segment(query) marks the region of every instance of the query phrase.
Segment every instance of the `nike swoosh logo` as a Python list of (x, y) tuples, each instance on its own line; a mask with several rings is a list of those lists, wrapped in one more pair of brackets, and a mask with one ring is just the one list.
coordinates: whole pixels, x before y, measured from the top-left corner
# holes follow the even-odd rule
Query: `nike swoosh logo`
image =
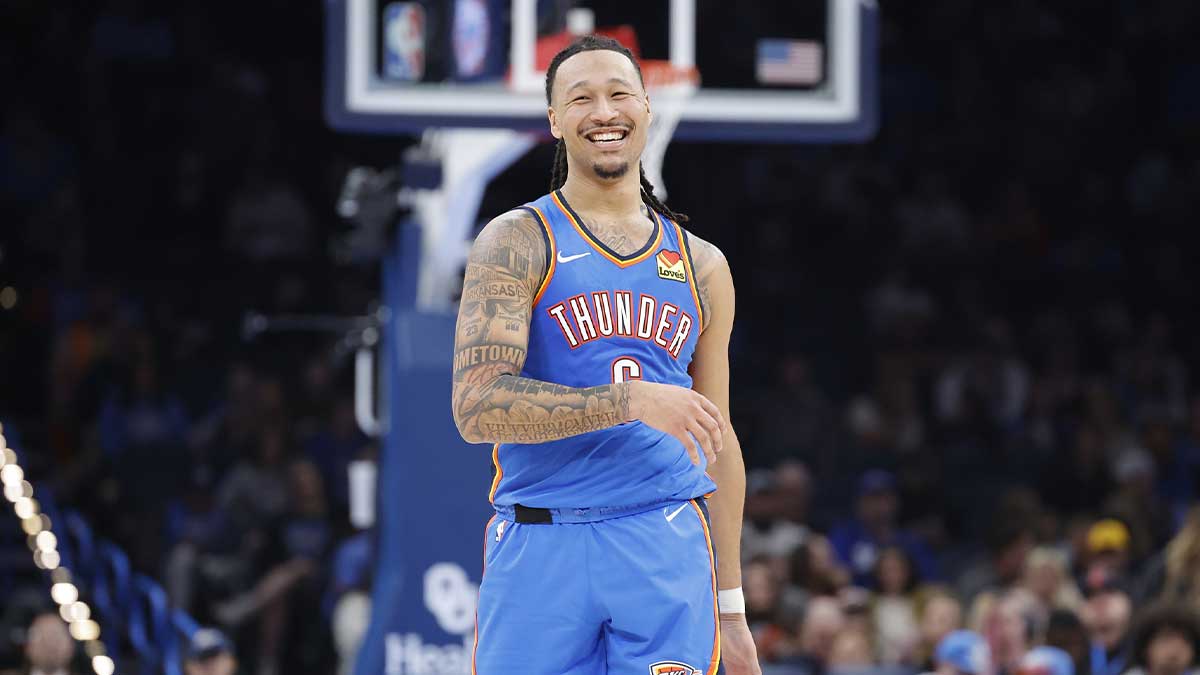
[(591, 251), (569, 256), (564, 256), (561, 251), (557, 255), (557, 259), (558, 263), (567, 263), (580, 258), (591, 255)]
[(666, 516), (666, 521), (670, 522), (681, 512), (688, 507), (689, 503), (685, 503), (680, 506), (674, 511)]

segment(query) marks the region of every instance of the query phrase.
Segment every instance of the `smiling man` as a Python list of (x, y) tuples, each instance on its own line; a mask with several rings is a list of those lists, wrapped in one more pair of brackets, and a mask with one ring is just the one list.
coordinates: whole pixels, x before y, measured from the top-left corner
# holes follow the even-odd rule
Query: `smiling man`
[(722, 252), (680, 227), (688, 219), (658, 201), (639, 164), (652, 115), (639, 66), (627, 48), (608, 38), (587, 35), (557, 54), (547, 70), (546, 87), (550, 131), (558, 141), (549, 194), (494, 219), (479, 234), (468, 259), (456, 334), (452, 406), (458, 429), (469, 443), (491, 443), (495, 474), (489, 495), (497, 514), (487, 525), (473, 672), (477, 675), (699, 675), (760, 673), (740, 590), (739, 541), (746, 480), (741, 452), (728, 418), (728, 345), (734, 317), (734, 287)]

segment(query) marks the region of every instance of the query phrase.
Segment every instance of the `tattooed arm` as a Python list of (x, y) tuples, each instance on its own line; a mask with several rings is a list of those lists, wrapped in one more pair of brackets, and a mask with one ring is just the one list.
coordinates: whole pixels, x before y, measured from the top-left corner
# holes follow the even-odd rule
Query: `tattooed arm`
[(533, 297), (549, 263), (539, 222), (525, 211), (514, 210), (490, 222), (479, 235), (469, 255), (456, 331), (452, 400), (454, 419), (464, 439), (471, 443), (496, 442), (530, 443), (554, 440), (612, 426), (631, 420), (629, 387), (626, 383), (575, 389), (519, 376), (526, 358)]
[(676, 436), (687, 448), (694, 462), (700, 463), (698, 451), (688, 434), (694, 435), (711, 463), (720, 449), (723, 420), (716, 406), (695, 391), (678, 386), (640, 381), (575, 388), (519, 376), (526, 358), (534, 294), (549, 263), (539, 223), (524, 211), (512, 211), (490, 222), (479, 235), (469, 255), (456, 331), (452, 402), (454, 418), (462, 437), (470, 443), (536, 443), (560, 439), (637, 420)]

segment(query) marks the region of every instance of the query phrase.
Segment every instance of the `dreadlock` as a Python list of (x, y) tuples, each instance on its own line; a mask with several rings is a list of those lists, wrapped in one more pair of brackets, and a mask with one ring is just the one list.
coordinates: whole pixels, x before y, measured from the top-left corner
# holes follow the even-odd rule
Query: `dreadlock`
[[(551, 103), (553, 86), (558, 67), (567, 59), (577, 54), (588, 51), (605, 50), (617, 52), (629, 59), (637, 72), (639, 80), (644, 85), (641, 68), (631, 51), (614, 39), (597, 35), (586, 35), (577, 39), (554, 56), (548, 67), (545, 83), (545, 92), (547, 103)], [(691, 219), (686, 214), (673, 211), (659, 200), (654, 194), (653, 184), (647, 178), (644, 169), (639, 160), (639, 169), (642, 201), (651, 209), (677, 223), (687, 222)], [(558, 190), (565, 184), (568, 170), (566, 146), (562, 139), (557, 140), (550, 184), (551, 191)]]

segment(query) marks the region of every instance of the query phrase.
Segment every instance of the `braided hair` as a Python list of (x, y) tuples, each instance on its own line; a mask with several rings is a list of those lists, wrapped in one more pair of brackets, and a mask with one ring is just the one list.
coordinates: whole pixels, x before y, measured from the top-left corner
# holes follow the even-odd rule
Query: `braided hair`
[[(614, 39), (597, 35), (586, 35), (577, 39), (554, 56), (548, 68), (545, 83), (546, 103), (551, 104), (553, 85), (558, 68), (566, 59), (577, 54), (588, 51), (605, 50), (617, 52), (628, 58), (634, 66), (640, 82), (644, 83), (640, 66), (630, 50)], [(678, 223), (686, 222), (690, 220), (686, 214), (675, 212), (660, 201), (654, 194), (653, 184), (647, 178), (644, 169), (639, 160), (639, 169), (642, 201), (651, 209), (669, 219)], [(565, 184), (568, 172), (567, 153), (564, 141), (561, 138), (557, 140), (550, 184), (551, 191), (558, 190)]]

